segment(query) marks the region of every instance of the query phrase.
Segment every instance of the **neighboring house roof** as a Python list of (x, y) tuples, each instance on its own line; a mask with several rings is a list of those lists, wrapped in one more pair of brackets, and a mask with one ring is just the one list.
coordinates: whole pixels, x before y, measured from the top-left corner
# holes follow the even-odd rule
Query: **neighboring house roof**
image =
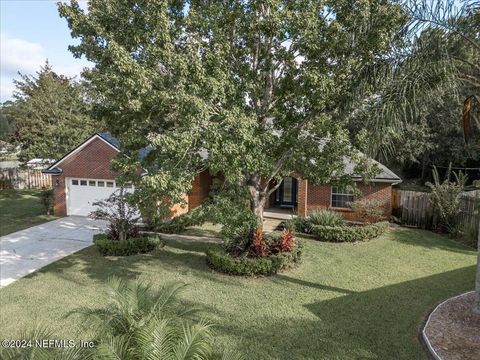
[[(120, 142), (108, 132), (102, 132), (95, 134), (67, 154), (48, 168), (42, 171), (43, 173), (54, 174), (58, 174), (62, 173), (62, 169), (58, 166), (65, 160), (79, 151), (96, 138), (98, 138), (102, 140), (119, 152), (120, 152)], [(399, 183), (403, 180), (384, 165), (372, 159), (371, 160), (376, 164), (379, 169), (379, 173), (372, 179), (369, 181), (376, 182)], [(361, 177), (353, 173), (355, 165), (350, 159), (346, 158), (344, 159), (345, 167), (345, 173), (350, 175), (355, 180), (360, 180)], [(138, 155), (141, 160), (154, 148), (152, 146), (148, 146), (139, 150)], [(208, 156), (208, 151), (202, 150), (200, 154), (205, 160)]]

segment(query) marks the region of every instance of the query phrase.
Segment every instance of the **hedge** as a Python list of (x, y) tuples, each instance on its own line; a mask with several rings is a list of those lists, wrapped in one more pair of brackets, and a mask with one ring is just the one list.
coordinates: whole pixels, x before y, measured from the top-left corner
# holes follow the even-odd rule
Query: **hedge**
[(376, 237), (385, 232), (389, 225), (387, 221), (361, 226), (329, 226), (313, 225), (311, 229), (312, 234), (319, 240), (333, 242), (346, 242), (367, 241)]
[(246, 255), (238, 257), (234, 257), (227, 253), (224, 248), (219, 245), (209, 247), (206, 251), (207, 261), (208, 265), (215, 270), (225, 273), (235, 275), (271, 275), (276, 273), (281, 270), (287, 269), (295, 264), (300, 262), (302, 250), (302, 244), (300, 243), (295, 246), (291, 252), (284, 252), (273, 255), (262, 257), (249, 257)]
[(127, 256), (142, 253), (146, 253), (151, 251), (163, 244), (160, 238), (151, 236), (142, 236), (125, 240), (113, 240), (108, 238), (106, 234), (96, 234), (93, 238), (94, 243), (103, 256)]

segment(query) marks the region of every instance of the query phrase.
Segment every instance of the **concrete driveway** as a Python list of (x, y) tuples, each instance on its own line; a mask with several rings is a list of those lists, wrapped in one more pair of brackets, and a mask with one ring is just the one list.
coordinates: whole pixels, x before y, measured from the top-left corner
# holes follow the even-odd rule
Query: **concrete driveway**
[(101, 231), (106, 227), (105, 222), (94, 220), (84, 217), (71, 216), (59, 219), (39, 225), (1, 237), (0, 238), (0, 287), (3, 287), (26, 275), (39, 269), (46, 265), (91, 245), (92, 243), (92, 235)]

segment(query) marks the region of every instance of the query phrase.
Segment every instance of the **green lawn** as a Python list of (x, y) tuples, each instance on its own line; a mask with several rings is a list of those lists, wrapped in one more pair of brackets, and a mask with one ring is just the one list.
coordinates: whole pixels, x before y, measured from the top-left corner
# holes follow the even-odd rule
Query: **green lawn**
[(41, 190), (21, 190), (5, 189), (0, 191), (0, 236), (1, 236), (30, 227), (48, 221), (55, 219), (55, 217), (46, 215), (43, 207), (40, 201), (40, 196)]
[[(398, 229), (366, 243), (350, 244), (324, 243), (306, 239), (304, 263), (294, 270), (271, 277), (259, 278), (232, 277), (213, 272), (207, 267), (203, 251), (206, 242), (186, 240), (168, 240), (166, 247), (151, 254), (120, 258), (102, 258), (93, 247), (82, 250), (0, 290), (0, 339), (17, 337), (25, 329), (41, 324), (49, 326), (59, 339), (88, 339), (88, 334), (81, 330), (80, 319), (74, 316), (65, 319), (67, 313), (78, 306), (101, 307), (106, 303), (105, 282), (113, 273), (129, 280), (140, 276), (159, 285), (173, 281), (179, 281), (192, 284), (184, 294), (185, 301), (205, 306), (205, 313), (216, 325), (216, 342), (222, 348), (230, 348), (244, 353), (250, 359), (427, 359), (417, 339), (418, 330), (423, 318), (436, 302), (474, 288), (475, 252), (443, 237), (421, 230)], [(197, 229), (189, 231), (197, 234), (202, 232)], [(211, 235), (213, 231), (210, 227), (206, 234)]]

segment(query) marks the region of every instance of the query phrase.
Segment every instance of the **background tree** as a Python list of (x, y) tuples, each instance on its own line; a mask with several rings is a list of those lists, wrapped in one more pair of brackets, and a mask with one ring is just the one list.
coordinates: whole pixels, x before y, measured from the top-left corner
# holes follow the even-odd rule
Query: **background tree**
[[(411, 39), (412, 47), (398, 57), (397, 66), (393, 66), (388, 73), (392, 80), (389, 90), (375, 95), (383, 101), (370, 101), (371, 113), (369, 125), (376, 127), (375, 133), (385, 133), (389, 130), (402, 131), (402, 126), (422, 117), (417, 115), (419, 108), (423, 109), (424, 116), (434, 120), (431, 127), (432, 133), (436, 136), (447, 128), (449, 132), (437, 141), (438, 148), (448, 149), (452, 142), (458, 145), (458, 130), (454, 131), (452, 126), (457, 118), (458, 129), (464, 129), (465, 139), (471, 138), (470, 148), (464, 148), (464, 152), (469, 152), (478, 163), (478, 149), (480, 145), (479, 126), (475, 130), (475, 125), (480, 123), (480, 105), (474, 102), (472, 98), (478, 98), (480, 89), (480, 9), (478, 1), (464, 1), (458, 2), (451, 0), (440, 1), (418, 0), (408, 0), (403, 2), (410, 19), (404, 30), (406, 37)], [(478, 246), (479, 256), (477, 264), (476, 287), (476, 296), (473, 311), (480, 314), (480, 232), (478, 238)], [(376, 151), (382, 148), (394, 156), (396, 148), (391, 142), (383, 142), (377, 138), (377, 141), (371, 141), (375, 146)], [(461, 109), (465, 99), (471, 99), (465, 103), (463, 120)], [(433, 72), (437, 78), (434, 82), (429, 81)], [(440, 108), (444, 110), (441, 116), (434, 112)], [(422, 36), (424, 41), (418, 41)], [(382, 117), (386, 121), (379, 121)]]
[(10, 141), (15, 131), (16, 126), (14, 118), (18, 116), (14, 114), (18, 109), (15, 102), (10, 101), (6, 101), (0, 105), (1, 106), (0, 111), (0, 140), (5, 141)]
[[(326, 182), (349, 183), (351, 178), (343, 174), (343, 157), (348, 156), (358, 163), (356, 172), (367, 177), (372, 175), (365, 158), (358, 155), (349, 141), (344, 115), (352, 111), (358, 102), (354, 89), (365, 69), (389, 55), (396, 40), (395, 36), (406, 20), (401, 7), (384, 0), (358, 1), (172, 1), (90, 1), (88, 12), (83, 11), (75, 1), (59, 5), (60, 14), (67, 19), (73, 37), (80, 39), (80, 45), (70, 47), (75, 56), (85, 56), (96, 65), (84, 74), (104, 100), (94, 108), (125, 147), (125, 155), (130, 155), (142, 147), (152, 145), (153, 149), (140, 165), (149, 171), (138, 186), (176, 201), (181, 201), (181, 193), (188, 192), (192, 180), (199, 171), (206, 169), (224, 176), (226, 186), (240, 188), (239, 194), (249, 201), (251, 211), (261, 224), (266, 200), (285, 175), (297, 174), (313, 183)], [(135, 155), (123, 158), (122, 170), (137, 169), (138, 165)]]
[(21, 161), (27, 161), (33, 158), (52, 159), (58, 159), (84, 140), (94, 132), (96, 127), (94, 122), (88, 115), (89, 107), (82, 85), (65, 76), (56, 74), (47, 62), (35, 76), (21, 75), (21, 80), (16, 81), (15, 105), (18, 109), (12, 115), (15, 125), (15, 141), (22, 146), (19, 157)]
[[(472, 101), (473, 97), (479, 98), (480, 92), (480, 31), (480, 7), (477, 1), (464, 1), (461, 7), (457, 8), (452, 0), (442, 4), (429, 3), (424, 0), (413, 1), (408, 2), (411, 15), (414, 20), (413, 27), (429, 27), (442, 29), (448, 37), (449, 45), (453, 43), (457, 46), (448, 46), (446, 52), (447, 58), (454, 66), (459, 83), (468, 90), (465, 98), (470, 100), (465, 102), (464, 107), (463, 128), (466, 141), (471, 137), (476, 146), (480, 148), (480, 138), (479, 134), (480, 128), (480, 106)], [(475, 287), (476, 295), (473, 307), (473, 313), (480, 314), (480, 232), (478, 238), (478, 257)], [(473, 137), (471, 132), (476, 126), (477, 132)]]

